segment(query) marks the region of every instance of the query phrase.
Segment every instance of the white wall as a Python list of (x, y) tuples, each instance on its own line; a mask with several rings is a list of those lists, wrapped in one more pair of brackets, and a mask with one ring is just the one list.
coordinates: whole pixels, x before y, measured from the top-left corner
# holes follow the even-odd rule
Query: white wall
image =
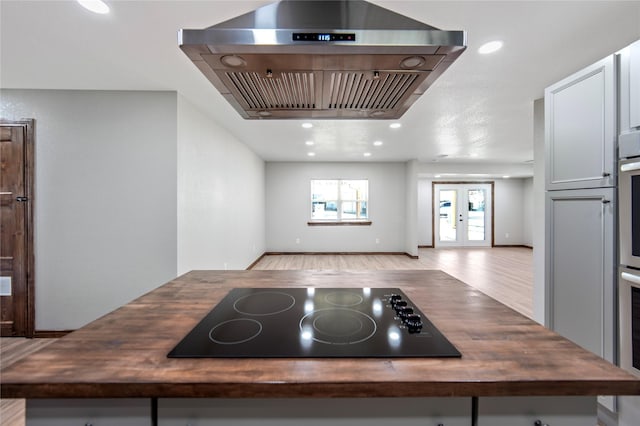
[[(296, 163), (268, 162), (266, 168), (266, 252), (405, 252), (406, 163), (316, 163), (312, 162)], [(372, 226), (307, 226), (310, 216), (310, 179), (336, 179), (369, 179), (369, 210)]]
[(523, 236), (522, 240), (524, 245), (531, 247), (533, 247), (534, 215), (534, 178), (523, 179)]
[(406, 166), (405, 181), (405, 200), (406, 204), (405, 211), (405, 253), (414, 256), (418, 256), (418, 227), (417, 223), (418, 205), (418, 190), (417, 186), (418, 166), (417, 160), (412, 160), (407, 162)]
[(524, 202), (524, 190), (523, 179), (496, 179), (494, 189), (494, 241), (495, 245), (520, 245), (524, 244), (523, 234)]
[[(526, 220), (525, 208), (532, 203), (527, 197), (531, 197), (531, 193), (526, 191), (526, 186), (529, 179), (482, 179), (483, 182), (494, 181), (494, 228), (495, 245), (529, 245), (525, 235)], [(432, 179), (419, 179), (418, 186), (418, 232), (419, 238), (418, 245), (423, 246), (432, 246)], [(472, 179), (447, 179), (448, 183), (458, 180), (468, 182)]]
[(534, 111), (533, 133), (534, 137), (534, 158), (533, 199), (533, 263), (534, 273), (533, 296), (533, 311), (534, 319), (539, 323), (544, 324), (545, 318), (545, 300), (546, 296), (545, 287), (545, 186), (545, 141), (544, 98), (534, 101), (533, 107)]
[(442, 161), (436, 162), (423, 162), (418, 164), (418, 169), (419, 177), (424, 178), (433, 178), (437, 174), (442, 180), (467, 179), (473, 178), (479, 180), (491, 180), (496, 177), (509, 176), (513, 178), (521, 178), (533, 176), (533, 165), (529, 163), (493, 163), (463, 162), (461, 163)]
[(433, 201), (432, 196), (432, 180), (428, 179), (418, 179), (417, 187), (418, 191), (418, 215), (417, 219), (418, 225), (418, 242), (419, 246), (432, 246), (432, 236), (433, 232), (432, 221), (432, 205)]
[(25, 90), (1, 90), (0, 115), (5, 119), (35, 118), (35, 197), (34, 204), (35, 248), (35, 313), (37, 330), (53, 330), (76, 329), (176, 276), (176, 92), (124, 92)]
[(245, 269), (265, 251), (265, 164), (253, 152), (183, 98), (178, 97), (178, 269), (179, 275), (194, 269)]

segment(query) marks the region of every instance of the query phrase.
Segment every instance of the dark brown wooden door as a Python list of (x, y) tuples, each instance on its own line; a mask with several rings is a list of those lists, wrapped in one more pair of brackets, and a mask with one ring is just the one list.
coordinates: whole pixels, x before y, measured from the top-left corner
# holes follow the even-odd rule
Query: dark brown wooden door
[(32, 204), (33, 167), (33, 120), (21, 121), (0, 121), (0, 293), (0, 335), (5, 336), (24, 336), (31, 337), (33, 333), (33, 246)]

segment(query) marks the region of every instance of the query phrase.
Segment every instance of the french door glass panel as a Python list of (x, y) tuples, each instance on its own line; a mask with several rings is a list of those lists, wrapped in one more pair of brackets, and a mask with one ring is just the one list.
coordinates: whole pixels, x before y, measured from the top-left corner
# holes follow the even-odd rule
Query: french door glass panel
[(486, 239), (485, 224), (485, 215), (486, 193), (485, 189), (467, 189), (466, 195), (468, 200), (467, 207), (467, 241), (483, 241)]
[(445, 189), (440, 191), (439, 204), (439, 237), (440, 241), (454, 242), (458, 240), (457, 233), (456, 218), (457, 190), (451, 190)]

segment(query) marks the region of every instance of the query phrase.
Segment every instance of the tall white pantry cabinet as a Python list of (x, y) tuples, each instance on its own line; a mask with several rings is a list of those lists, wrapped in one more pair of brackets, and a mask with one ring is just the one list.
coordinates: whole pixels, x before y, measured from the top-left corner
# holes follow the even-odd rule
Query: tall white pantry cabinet
[[(545, 268), (546, 296), (545, 321), (547, 326), (614, 364), (618, 364), (617, 289), (618, 245), (617, 230), (617, 135), (640, 129), (640, 39), (634, 43), (549, 87), (545, 90), (546, 209)], [(613, 412), (618, 411), (618, 426), (635, 426), (640, 415), (640, 399), (633, 397), (619, 397), (616, 402), (613, 397), (600, 397), (599, 402)]]
[[(545, 322), (548, 327), (594, 353), (615, 364), (616, 360), (616, 311), (615, 307), (617, 254), (616, 221), (617, 214), (616, 189), (617, 89), (617, 57), (613, 54), (547, 88), (545, 94), (546, 212), (545, 264), (546, 300)], [(615, 412), (614, 400), (610, 397), (601, 397), (598, 401)]]

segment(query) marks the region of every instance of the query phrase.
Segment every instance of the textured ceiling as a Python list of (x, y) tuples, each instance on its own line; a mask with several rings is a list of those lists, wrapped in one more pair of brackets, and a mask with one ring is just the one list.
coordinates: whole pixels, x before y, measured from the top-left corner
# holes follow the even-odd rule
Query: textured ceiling
[[(468, 49), (411, 108), (400, 120), (401, 129), (390, 129), (388, 121), (314, 121), (313, 129), (302, 129), (300, 120), (248, 121), (241, 118), (177, 47), (176, 33), (179, 28), (204, 28), (269, 3), (264, 1), (109, 1), (112, 12), (105, 16), (92, 14), (79, 7), (75, 1), (1, 1), (0, 5), (1, 32), (0, 87), (7, 88), (128, 90), (174, 90), (210, 116), (267, 161), (401, 161), (416, 159), (422, 162), (459, 163), (522, 164), (533, 159), (533, 101), (542, 97), (546, 86), (640, 38), (640, 1), (519, 1), (497, 2), (475, 1), (372, 1), (379, 5), (442, 29), (468, 31)], [(504, 49), (491, 55), (481, 55), (476, 52), (480, 45), (494, 39), (504, 40)], [(315, 142), (312, 148), (305, 145), (306, 140)], [(313, 158), (306, 156), (311, 149), (316, 153)], [(373, 146), (373, 141), (383, 141), (382, 146)]]

